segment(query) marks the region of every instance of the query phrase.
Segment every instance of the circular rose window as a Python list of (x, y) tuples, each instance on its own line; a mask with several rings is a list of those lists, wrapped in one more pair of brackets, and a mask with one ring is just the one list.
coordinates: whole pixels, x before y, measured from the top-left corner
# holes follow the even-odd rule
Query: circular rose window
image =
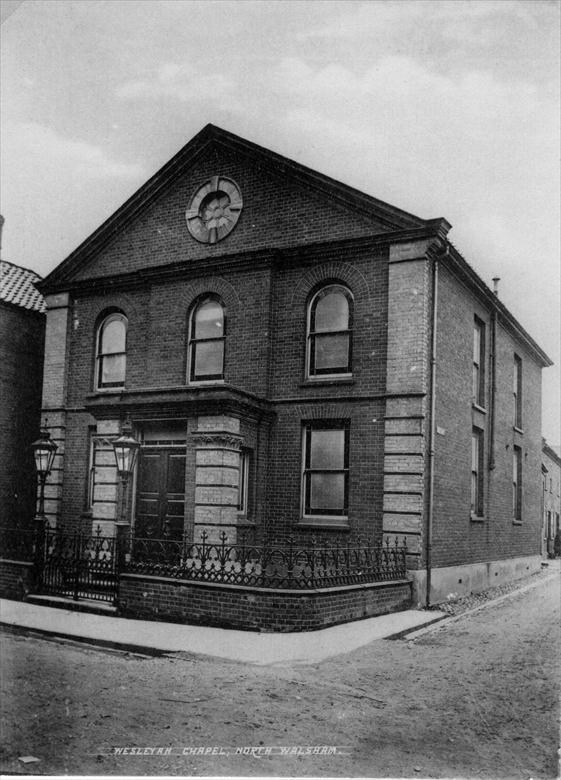
[(214, 176), (197, 189), (191, 199), (186, 212), (186, 222), (190, 233), (198, 242), (213, 244), (223, 239), (233, 230), (240, 216), (243, 204), (241, 193), (238, 187), (234, 181), (224, 177)]

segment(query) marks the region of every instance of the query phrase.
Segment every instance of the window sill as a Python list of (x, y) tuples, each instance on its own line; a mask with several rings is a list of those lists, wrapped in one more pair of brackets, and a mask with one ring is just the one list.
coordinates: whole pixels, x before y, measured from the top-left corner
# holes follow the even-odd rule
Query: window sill
[(217, 379), (213, 380), (196, 380), (187, 382), (187, 387), (213, 386), (220, 385), (225, 385), (225, 379)]
[(93, 393), (97, 394), (102, 393), (100, 394), (107, 393), (120, 393), (125, 391), (125, 385), (114, 387), (94, 388)]
[(486, 517), (473, 514), (471, 514), (470, 517), (470, 522), (476, 523), (480, 523), (480, 524), (485, 522), (485, 518)]
[(524, 434), (524, 430), (515, 425), (514, 427), (513, 425), (513, 430), (517, 433), (522, 435)]
[(479, 403), (473, 402), (472, 403), (472, 407), (478, 411), (484, 414), (487, 414), (487, 410), (483, 407), (478, 404)]
[(523, 525), (522, 520), (513, 520), (512, 523), (512, 525), (519, 526)]
[(354, 385), (357, 381), (350, 375), (346, 375), (339, 377), (333, 376), (327, 377), (309, 378), (303, 381), (299, 386), (302, 387), (323, 386), (346, 385)]
[(323, 530), (350, 530), (350, 528), (347, 517), (335, 518), (327, 516), (306, 516), (298, 521), (298, 527), (319, 528)]

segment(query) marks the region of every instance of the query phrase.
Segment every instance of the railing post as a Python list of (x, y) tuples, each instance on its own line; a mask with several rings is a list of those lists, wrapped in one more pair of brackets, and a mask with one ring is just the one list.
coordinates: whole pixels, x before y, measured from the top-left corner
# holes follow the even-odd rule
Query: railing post
[(36, 520), (34, 547), (33, 555), (34, 557), (34, 582), (36, 589), (41, 586), (43, 578), (43, 572), (45, 560), (45, 549), (46, 529), (47, 519), (43, 516), (39, 516)]
[(294, 563), (293, 554), (294, 542), (294, 538), (291, 534), (289, 537), (289, 557), (287, 567), (287, 578), (289, 588), (292, 583), (294, 576)]
[(128, 523), (117, 522), (115, 528), (116, 534), (115, 539), (116, 551), (115, 549), (116, 567), (117, 573), (123, 572), (130, 558), (129, 541), (130, 543), (129, 527)]
[(311, 540), (311, 549), (310, 553), (311, 557), (311, 564), (310, 569), (311, 577), (310, 581), (312, 589), (315, 586), (315, 566), (316, 560), (315, 562), (316, 548), (316, 539), (315, 535), (312, 535)]
[(77, 601), (78, 597), (79, 587), (80, 569), (82, 546), (82, 532), (81, 528), (78, 532), (74, 534), (74, 565), (75, 569), (74, 574), (74, 579), (73, 600)]

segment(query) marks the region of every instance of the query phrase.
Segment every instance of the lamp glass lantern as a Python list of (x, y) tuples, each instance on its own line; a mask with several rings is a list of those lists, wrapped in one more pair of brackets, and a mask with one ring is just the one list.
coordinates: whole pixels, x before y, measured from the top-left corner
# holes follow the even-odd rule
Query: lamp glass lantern
[(44, 518), (44, 503), (45, 485), (46, 479), (51, 470), (57, 449), (56, 443), (51, 440), (49, 432), (45, 429), (41, 429), (40, 436), (31, 446), (34, 456), (36, 469), (39, 479), (39, 487), (40, 485), (38, 516), (40, 518)]
[(135, 463), (140, 444), (132, 435), (132, 430), (128, 427), (123, 429), (122, 435), (112, 441), (119, 476), (124, 480), (128, 479), (134, 468)]
[(31, 446), (33, 450), (37, 473), (43, 481), (51, 470), (56, 452), (57, 448), (56, 443), (51, 440), (49, 432), (43, 428), (40, 434), (40, 438), (34, 442)]

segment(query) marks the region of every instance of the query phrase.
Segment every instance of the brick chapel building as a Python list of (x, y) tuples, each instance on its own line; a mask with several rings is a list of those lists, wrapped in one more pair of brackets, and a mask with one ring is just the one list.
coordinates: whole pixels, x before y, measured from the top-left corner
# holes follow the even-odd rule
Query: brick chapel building
[(209, 124), (40, 284), (48, 308), (42, 409), (59, 450), (47, 487), (46, 513), (58, 526), (100, 526), (110, 535), (119, 516), (118, 483), (110, 444), (128, 418), (141, 447), (125, 517), (137, 536), (217, 540), (222, 531), (233, 544), (244, 535), (281, 541), (289, 535), (300, 545), (346, 543), (360, 538), (406, 540), (408, 569), (417, 603), (425, 603), (428, 583), (431, 603), (524, 574), (540, 565), (541, 509), (541, 370), (552, 362), (448, 240), (449, 223), (443, 218), (425, 220), (389, 205)]

